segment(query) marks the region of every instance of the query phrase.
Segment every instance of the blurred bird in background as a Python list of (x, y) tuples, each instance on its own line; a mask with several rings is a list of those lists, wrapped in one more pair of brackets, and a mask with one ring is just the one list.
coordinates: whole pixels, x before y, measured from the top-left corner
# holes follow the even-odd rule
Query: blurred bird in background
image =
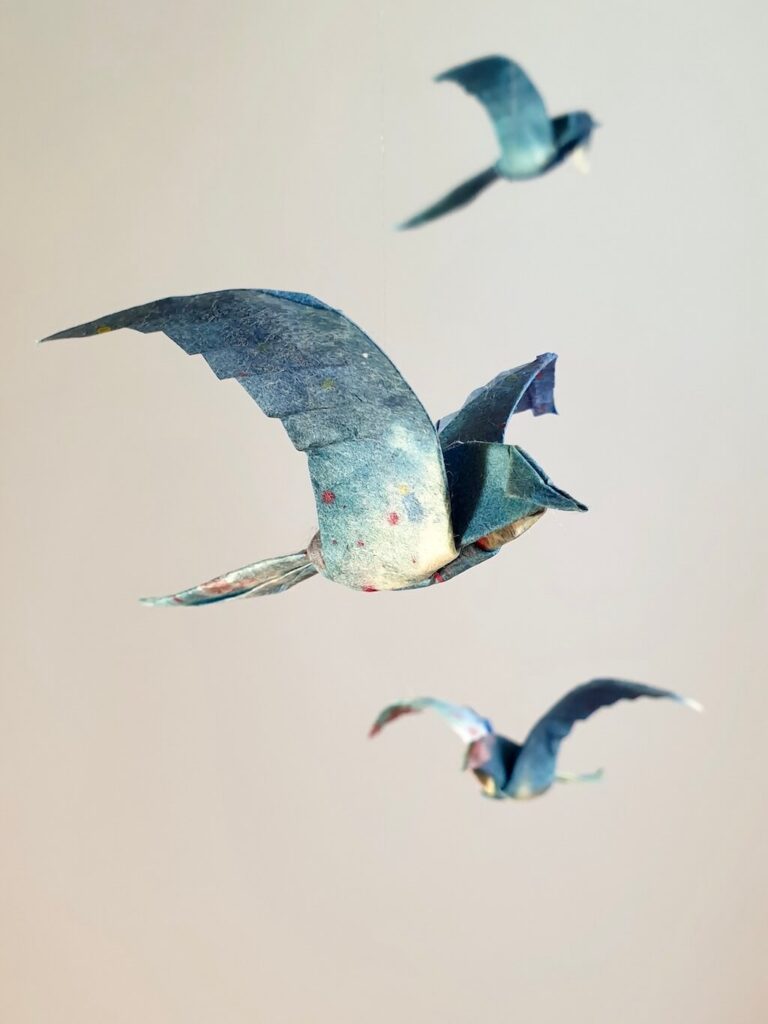
[(469, 203), (487, 186), (500, 179), (515, 181), (537, 177), (552, 169), (572, 154), (582, 170), (587, 170), (586, 151), (593, 131), (598, 125), (586, 111), (577, 111), (550, 118), (541, 95), (521, 67), (503, 56), (488, 56), (454, 68), (437, 76), (436, 81), (454, 81), (482, 103), (490, 117), (501, 148), (501, 156), (495, 164), (456, 188), (438, 202), (400, 225), (403, 230), (422, 225)]
[(268, 416), (280, 418), (296, 448), (307, 453), (320, 528), (303, 551), (258, 562), (168, 597), (143, 599), (150, 604), (201, 605), (238, 597), (277, 594), (319, 573), (333, 581), (361, 591), (409, 589), (445, 581), (488, 559), (535, 523), (547, 508), (582, 512), (586, 507), (555, 486), (523, 449), (502, 443), (507, 420), (514, 412), (554, 413), (554, 354), (550, 353), (502, 374), (470, 395), (463, 407), (435, 425), (396, 368), (372, 340), (341, 313), (307, 294), (244, 289), (169, 298), (118, 312), (51, 336), (44, 341), (101, 334), (124, 327), (146, 333), (163, 332), (189, 354), (201, 354), (219, 378), (235, 378)]
[(397, 702), (387, 707), (379, 714), (370, 731), (370, 737), (377, 735), (387, 724), (404, 715), (428, 709), (437, 711), (466, 745), (463, 769), (471, 769), (481, 785), (483, 794), (494, 799), (528, 799), (545, 793), (556, 782), (598, 781), (602, 776), (602, 770), (579, 774), (556, 772), (556, 764), (561, 742), (570, 732), (575, 722), (586, 719), (599, 709), (622, 700), (632, 700), (642, 697), (670, 699), (699, 711), (703, 710), (697, 702), (670, 691), (636, 683), (612, 679), (595, 679), (571, 690), (534, 725), (523, 744), (518, 744), (495, 732), (491, 723), (470, 708), (428, 697)]

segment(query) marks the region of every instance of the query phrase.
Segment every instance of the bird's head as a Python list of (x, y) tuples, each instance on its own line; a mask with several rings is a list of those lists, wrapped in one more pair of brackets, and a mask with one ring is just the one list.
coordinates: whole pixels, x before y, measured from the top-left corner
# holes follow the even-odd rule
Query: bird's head
[(501, 788), (505, 781), (504, 773), (500, 769), (500, 765), (495, 762), (499, 759), (494, 757), (495, 737), (491, 734), (469, 744), (466, 750), (463, 766), (464, 770), (470, 769), (479, 782), (484, 796), (495, 799), (502, 799)]
[(575, 111), (553, 118), (552, 125), (556, 152), (549, 164), (547, 169), (556, 166), (572, 154), (581, 154), (583, 159), (589, 148), (593, 131), (601, 125), (587, 111)]
[(530, 456), (517, 446), (498, 443), (473, 442), (451, 446), (444, 452), (451, 496), (451, 506), (454, 529), (461, 546), (476, 543), (489, 550), (493, 550), (514, 539), (535, 524), (547, 508), (568, 511), (584, 511), (586, 507), (561, 489), (557, 488)]
[(480, 783), (484, 796), (496, 799), (503, 799), (506, 795), (506, 789), (521, 749), (519, 745), (505, 737), (492, 732), (470, 743), (467, 747), (464, 760), (464, 768), (471, 770)]
[(593, 118), (589, 112), (583, 111), (577, 111), (569, 114), (570, 122), (570, 126), (573, 137), (577, 140), (576, 145), (585, 145), (589, 143), (592, 134), (594, 130), (600, 127), (600, 123)]

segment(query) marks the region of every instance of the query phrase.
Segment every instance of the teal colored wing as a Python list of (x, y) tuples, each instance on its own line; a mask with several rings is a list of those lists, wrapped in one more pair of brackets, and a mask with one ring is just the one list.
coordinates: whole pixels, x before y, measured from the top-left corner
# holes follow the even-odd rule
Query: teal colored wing
[(493, 732), (491, 723), (470, 708), (431, 697), (421, 697), (408, 700), (399, 701), (388, 706), (379, 714), (369, 732), (370, 737), (375, 736), (389, 723), (404, 715), (429, 710), (433, 710), (440, 714), (454, 732), (466, 743), (471, 743)]
[(514, 414), (530, 410), (536, 416), (556, 412), (554, 397), (556, 353), (543, 353), (528, 363), (503, 372), (488, 383), (472, 392), (458, 411), (447, 415), (438, 422), (439, 439), (443, 449), (456, 442), (501, 442), (509, 419)]
[(555, 777), (556, 762), (561, 742), (570, 732), (574, 724), (589, 717), (601, 708), (609, 706), (621, 700), (633, 700), (643, 697), (669, 699), (700, 710), (697, 703), (674, 692), (637, 683), (613, 679), (596, 679), (574, 688), (560, 700), (534, 725), (526, 739), (516, 763), (510, 785), (514, 788), (524, 788), (532, 793), (541, 792), (551, 784)]
[(297, 450), (306, 451), (315, 496), (326, 576), (355, 589), (395, 589), (424, 578), (455, 557), (444, 465), (434, 426), (421, 404), (393, 364), (365, 333), (339, 312), (307, 294), (243, 289), (169, 298), (128, 309), (53, 335), (45, 341), (99, 334), (125, 327), (147, 333), (163, 331), (188, 354), (201, 354), (219, 378), (235, 378), (268, 416), (280, 418)]
[(420, 226), (468, 204), (482, 191), (495, 181), (499, 180), (499, 175), (495, 167), (490, 167), (457, 187), (434, 204), (411, 218), (399, 226), (402, 231)]
[(509, 59), (499, 56), (490, 56), (450, 69), (437, 77), (436, 81), (453, 81), (461, 86), (484, 106), (492, 122), (503, 153), (497, 169), (507, 177), (526, 177), (540, 173), (555, 150), (552, 125), (541, 95), (521, 67)]

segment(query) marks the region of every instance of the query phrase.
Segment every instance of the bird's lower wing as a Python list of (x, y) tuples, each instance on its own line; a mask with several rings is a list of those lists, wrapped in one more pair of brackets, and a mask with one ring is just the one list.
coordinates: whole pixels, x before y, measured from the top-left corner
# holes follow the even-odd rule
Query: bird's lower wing
[(295, 293), (242, 289), (168, 298), (122, 311), (59, 333), (46, 340), (94, 335), (125, 327), (148, 333), (162, 331), (189, 354), (201, 354), (219, 378), (235, 378), (268, 416), (280, 418), (296, 448), (307, 453), (317, 508), (326, 575), (355, 589), (393, 589), (421, 579), (455, 557), (444, 466), (434, 427), (423, 407), (395, 367), (368, 336), (342, 314), (310, 296)]
[(433, 710), (440, 714), (455, 733), (466, 743), (471, 743), (493, 732), (491, 723), (469, 708), (431, 697), (421, 697), (408, 700), (399, 701), (388, 706), (379, 714), (369, 732), (371, 737), (379, 733), (387, 724), (407, 714), (429, 710)]
[(499, 175), (495, 168), (491, 167), (457, 187), (433, 205), (404, 222), (399, 226), (401, 230), (405, 230), (420, 226), (468, 204), (483, 190), (498, 179)]

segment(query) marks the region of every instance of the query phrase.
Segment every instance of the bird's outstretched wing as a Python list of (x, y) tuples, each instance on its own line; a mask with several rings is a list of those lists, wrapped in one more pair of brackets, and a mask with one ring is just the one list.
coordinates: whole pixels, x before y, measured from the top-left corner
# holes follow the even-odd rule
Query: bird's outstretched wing
[(487, 719), (483, 718), (470, 708), (434, 698), (422, 697), (409, 700), (399, 701), (388, 706), (379, 714), (369, 732), (370, 737), (377, 735), (387, 724), (404, 715), (429, 709), (438, 712), (452, 729), (465, 743), (469, 744), (493, 732), (491, 724)]
[(456, 442), (502, 442), (508, 419), (514, 414), (529, 410), (536, 416), (556, 412), (554, 397), (556, 353), (543, 353), (529, 363), (503, 372), (488, 383), (472, 392), (459, 410), (440, 419), (437, 426), (440, 443), (443, 449)]
[(395, 367), (369, 337), (342, 314), (309, 295), (265, 290), (238, 289), (165, 299), (128, 309), (53, 335), (45, 341), (98, 334), (125, 327), (148, 333), (163, 331), (189, 354), (201, 354), (219, 378), (236, 378), (267, 415), (281, 419), (295, 447), (307, 453), (317, 509), (326, 573), (331, 579), (357, 589), (394, 589), (424, 577), (455, 557), (444, 467), (435, 429), (423, 407)]
[(525, 741), (514, 770), (513, 785), (523, 781), (536, 792), (550, 784), (555, 776), (555, 765), (561, 742), (570, 732), (574, 724), (589, 717), (600, 708), (609, 706), (621, 700), (634, 700), (642, 697), (670, 699), (701, 711), (697, 703), (674, 692), (642, 684), (614, 679), (595, 679), (571, 690), (560, 700), (534, 725)]
[(538, 173), (551, 155), (554, 147), (552, 125), (541, 95), (521, 67), (509, 59), (499, 56), (489, 56), (451, 69), (437, 76), (436, 81), (454, 81), (482, 103), (490, 116), (502, 150), (502, 157), (498, 169), (512, 177)]
[(468, 204), (483, 190), (491, 184), (499, 179), (499, 174), (495, 168), (491, 167), (458, 186), (434, 204), (411, 218), (399, 226), (401, 230), (411, 229), (422, 225)]

